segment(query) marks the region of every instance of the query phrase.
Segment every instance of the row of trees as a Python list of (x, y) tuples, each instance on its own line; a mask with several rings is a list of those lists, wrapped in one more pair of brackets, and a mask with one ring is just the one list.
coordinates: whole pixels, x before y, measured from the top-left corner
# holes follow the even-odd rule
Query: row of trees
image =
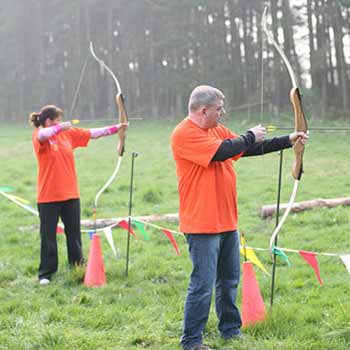
[(182, 0), (174, 1), (152, 0), (76, 0), (67, 2), (63, 0), (28, 0), (24, 1), (2, 0), (0, 10), (0, 72), (2, 78), (0, 100), (0, 120), (24, 121), (30, 111), (37, 110), (44, 104), (53, 103), (62, 107), (70, 114), (84, 119), (112, 117), (115, 113), (114, 97), (115, 87), (113, 81), (99, 66), (89, 53), (89, 42), (93, 41), (96, 52), (114, 71), (121, 83), (130, 116), (155, 117), (179, 117), (185, 115), (189, 93), (198, 84), (212, 84), (225, 92), (227, 109), (232, 111), (248, 106), (255, 106), (257, 112), (262, 101), (269, 111), (277, 113), (282, 109), (289, 109), (288, 94), (291, 84), (287, 71), (275, 49), (268, 43), (261, 26), (261, 18), (265, 4), (269, 7), (268, 18), (269, 27), (290, 61), (298, 78), (305, 97), (304, 102), (315, 119), (330, 115), (350, 115), (350, 1), (346, 0), (215, 0)]

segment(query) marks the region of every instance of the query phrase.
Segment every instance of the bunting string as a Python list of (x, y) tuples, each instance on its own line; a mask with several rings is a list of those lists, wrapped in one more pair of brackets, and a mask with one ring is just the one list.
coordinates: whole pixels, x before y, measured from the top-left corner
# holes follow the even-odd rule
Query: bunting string
[[(317, 255), (326, 256), (339, 257), (344, 254), (339, 253), (315, 252), (311, 252)], [(282, 251), (293, 253), (300, 253), (300, 250), (275, 246), (275, 248), (276, 248)], [(252, 249), (258, 251), (266, 252), (270, 252), (270, 249), (268, 248), (263, 248), (246, 246), (247, 249)]]
[[(179, 255), (179, 249), (172, 234), (184, 236), (181, 232), (158, 225), (136, 218), (131, 218), (132, 225), (135, 225), (142, 234), (145, 240), (150, 240), (149, 236), (142, 225), (151, 227), (162, 231), (166, 235), (176, 251)], [(34, 215), (38, 216), (38, 211), (34, 208), (30, 206), (27, 200), (15, 195), (7, 193), (15, 190), (9, 187), (0, 187), (0, 195), (1, 195), (20, 207)], [(349, 273), (350, 273), (350, 254), (344, 253), (318, 252), (307, 252), (308, 254), (340, 258)], [(105, 227), (97, 228), (96, 232), (104, 232), (109, 242), (111, 237), (110, 230), (118, 226), (124, 229), (128, 229), (128, 223), (125, 218), (121, 220)], [(248, 246), (241, 243), (240, 248), (244, 251), (250, 250), (253, 251), (270, 252), (270, 248), (264, 248)], [(275, 247), (275, 249), (284, 252), (302, 254), (303, 250), (281, 247)], [(64, 233), (63, 225), (59, 224), (57, 229), (57, 233)], [(81, 232), (91, 233), (91, 229), (82, 229)], [(116, 256), (115, 248), (111, 241), (110, 244), (114, 254)], [(137, 239), (135, 232), (131, 230), (131, 234)]]

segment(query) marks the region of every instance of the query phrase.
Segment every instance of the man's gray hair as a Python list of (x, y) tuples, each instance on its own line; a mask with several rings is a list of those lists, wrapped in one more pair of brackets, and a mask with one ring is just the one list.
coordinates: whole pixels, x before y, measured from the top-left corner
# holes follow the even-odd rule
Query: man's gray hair
[(200, 85), (202, 86), (197, 86), (192, 92), (189, 99), (189, 103), (188, 106), (189, 112), (193, 112), (197, 111), (200, 107), (211, 107), (218, 99), (221, 100), (225, 97), (223, 93), (218, 89), (214, 87), (205, 85)]

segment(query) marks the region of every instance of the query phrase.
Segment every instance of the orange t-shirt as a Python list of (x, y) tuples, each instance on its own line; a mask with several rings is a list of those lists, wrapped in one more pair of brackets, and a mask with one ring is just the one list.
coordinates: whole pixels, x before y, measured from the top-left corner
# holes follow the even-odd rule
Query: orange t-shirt
[(223, 162), (218, 161), (210, 162), (224, 139), (237, 137), (238, 136), (220, 124), (212, 129), (202, 129), (187, 118), (177, 125), (172, 134), (171, 140), (173, 155), (175, 160), (178, 180), (180, 230), (185, 233), (218, 233), (236, 230), (238, 217), (237, 210), (236, 177), (232, 161), (240, 158), (242, 153)]
[(53, 136), (41, 144), (38, 139), (39, 127), (33, 131), (32, 139), (35, 153), (38, 162), (37, 197), (37, 203), (62, 201), (79, 198), (79, 194), (73, 151), (76, 147), (86, 147), (90, 139), (91, 135), (90, 130), (74, 128), (61, 132)]

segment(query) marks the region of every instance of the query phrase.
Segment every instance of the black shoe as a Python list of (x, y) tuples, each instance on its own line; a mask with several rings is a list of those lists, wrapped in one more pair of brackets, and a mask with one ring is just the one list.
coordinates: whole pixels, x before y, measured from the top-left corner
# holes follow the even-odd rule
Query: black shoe
[(226, 340), (243, 340), (244, 338), (243, 334), (240, 331), (239, 333), (231, 336), (227, 338), (223, 338)]

